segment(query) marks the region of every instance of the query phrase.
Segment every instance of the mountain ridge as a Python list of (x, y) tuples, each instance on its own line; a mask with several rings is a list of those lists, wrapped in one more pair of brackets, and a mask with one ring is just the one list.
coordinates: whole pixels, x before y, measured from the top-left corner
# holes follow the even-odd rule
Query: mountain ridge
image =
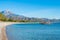
[(6, 16), (6, 18), (13, 20), (17, 20), (21, 21), (22, 20), (30, 22), (39, 22), (43, 23), (50, 22), (60, 22), (60, 19), (54, 19), (53, 21), (53, 19), (41, 18), (33, 18), (35, 17), (32, 18), (21, 15), (18, 15), (11, 12), (7, 10), (3, 11), (0, 12), (1, 13)]

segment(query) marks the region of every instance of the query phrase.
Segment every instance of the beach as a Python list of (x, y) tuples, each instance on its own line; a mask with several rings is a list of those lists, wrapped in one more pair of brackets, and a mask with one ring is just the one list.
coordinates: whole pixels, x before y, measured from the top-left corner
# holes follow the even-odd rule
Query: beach
[(0, 22), (0, 40), (8, 40), (6, 34), (6, 26), (13, 24), (17, 24), (19, 22)]
[[(4, 30), (6, 30), (6, 26), (13, 24), (20, 24), (20, 23), (20, 22), (0, 22), (0, 40), (8, 40), (6, 35), (6, 31)], [(21, 23), (23, 24), (29, 23), (30, 22), (23, 23), (22, 21)], [(33, 22), (32, 22), (33, 24), (35, 23)]]

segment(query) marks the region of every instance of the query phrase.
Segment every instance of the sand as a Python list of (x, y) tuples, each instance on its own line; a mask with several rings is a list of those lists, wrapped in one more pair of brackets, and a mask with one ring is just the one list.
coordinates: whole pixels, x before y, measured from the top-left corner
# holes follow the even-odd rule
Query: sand
[[(18, 24), (23, 23), (21, 24), (31, 23), (29, 22), (24, 23), (22, 22), (0, 22), (0, 40), (8, 40), (7, 36), (6, 35), (6, 26), (13, 24)], [(33, 23), (34, 25), (34, 22), (30, 22)]]
[(6, 35), (6, 26), (9, 25), (13, 24), (17, 24), (19, 22), (0, 22), (0, 40), (8, 40), (7, 36)]

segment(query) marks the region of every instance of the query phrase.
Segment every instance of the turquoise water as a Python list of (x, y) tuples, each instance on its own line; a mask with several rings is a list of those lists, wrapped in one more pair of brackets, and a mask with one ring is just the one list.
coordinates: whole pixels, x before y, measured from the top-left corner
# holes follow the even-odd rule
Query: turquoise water
[(40, 24), (17, 24), (9, 25), (7, 28), (6, 26), (6, 31), (8, 39), (9, 40), (60, 40), (60, 23), (54, 23), (56, 24), (51, 24), (47, 25), (46, 23), (46, 25)]

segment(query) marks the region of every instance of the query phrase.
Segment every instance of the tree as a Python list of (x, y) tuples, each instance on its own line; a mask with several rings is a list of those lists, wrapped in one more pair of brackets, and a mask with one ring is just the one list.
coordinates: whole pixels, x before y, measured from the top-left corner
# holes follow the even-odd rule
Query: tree
[(0, 14), (0, 21), (6, 21), (6, 17), (1, 13)]

